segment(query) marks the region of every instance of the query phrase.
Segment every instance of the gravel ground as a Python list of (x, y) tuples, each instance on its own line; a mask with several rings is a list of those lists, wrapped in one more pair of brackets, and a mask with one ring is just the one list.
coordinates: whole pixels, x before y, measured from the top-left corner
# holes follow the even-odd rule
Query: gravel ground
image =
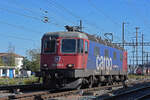
[(106, 90), (101, 90), (92, 92), (88, 92), (84, 93), (81, 91), (77, 94), (76, 95), (72, 95), (64, 97), (59, 97), (51, 99), (47, 99), (50, 100), (92, 100), (97, 98), (102, 95), (103, 95), (101, 98), (105, 97), (107, 93), (107, 96), (112, 94), (108, 92), (110, 92), (114, 91), (120, 88), (122, 88), (122, 86), (119, 87), (116, 87), (110, 88)]
[[(51, 99), (47, 99), (50, 100), (93, 100), (93, 99), (95, 100), (97, 97), (97, 100), (101, 100), (105, 98), (119, 93), (132, 89), (136, 87), (138, 87), (142, 85), (143, 84), (137, 84), (139, 85), (134, 85), (134, 87), (132, 85), (126, 89), (123, 88), (123, 86), (110, 88), (105, 90), (101, 90), (92, 92), (88, 92), (84, 93), (81, 91), (77, 94), (76, 95), (72, 95), (64, 97), (59, 97)], [(137, 79), (128, 79), (130, 80), (126, 81), (126, 83), (135, 82), (133, 83), (137, 83), (141, 80)], [(3, 97), (11, 95), (16, 95), (12, 93), (0, 93), (0, 97)], [(146, 81), (147, 80), (149, 79), (142, 79)]]
[[(123, 86), (110, 88), (111, 89), (104, 90), (94, 91), (94, 94), (93, 92), (83, 93), (82, 94), (82, 90), (79, 94), (75, 95), (71, 95), (66, 97), (59, 97), (51, 99), (47, 99), (50, 100), (94, 100), (92, 99), (96, 100), (94, 99), (98, 100), (102, 100), (107, 97), (120, 93), (130, 90), (131, 90), (137, 87), (143, 86), (143, 84), (138, 84), (133, 86), (131, 85), (127, 88), (123, 88)], [(142, 80), (140, 79), (130, 79), (126, 81), (126, 83), (135, 82), (133, 83), (137, 83)], [(150, 80), (148, 79), (141, 79), (143, 80)], [(148, 82), (147, 84), (149, 84)]]
[(0, 93), (0, 98), (3, 97), (10, 96), (11, 95), (15, 95), (12, 93)]

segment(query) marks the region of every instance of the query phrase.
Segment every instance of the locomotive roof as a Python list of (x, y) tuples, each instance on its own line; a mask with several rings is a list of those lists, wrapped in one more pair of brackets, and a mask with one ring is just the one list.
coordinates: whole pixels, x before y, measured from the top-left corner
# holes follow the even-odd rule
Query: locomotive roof
[(58, 37), (66, 37), (64, 38), (74, 37), (86, 39), (88, 39), (88, 36), (87, 35), (80, 32), (47, 32), (46, 35), (45, 33), (43, 37), (47, 37), (52, 36), (57, 38)]
[(125, 50), (121, 47), (106, 40), (104, 40), (100, 37), (97, 37), (93, 35), (87, 34), (89, 33), (83, 33), (87, 35), (89, 40), (97, 42), (107, 46), (109, 46), (123, 51)]
[(87, 34), (89, 33), (80, 32), (76, 32), (68, 31), (70, 32), (66, 31), (68, 32), (49, 32), (45, 33), (43, 37), (48, 37), (52, 36), (56, 38), (59, 37), (63, 37), (67, 38), (74, 37), (86, 39), (88, 39), (102, 44), (113, 47), (114, 48), (116, 48), (120, 50), (125, 50), (123, 48), (110, 42), (106, 40), (101, 39), (100, 37), (96, 37), (93, 35)]

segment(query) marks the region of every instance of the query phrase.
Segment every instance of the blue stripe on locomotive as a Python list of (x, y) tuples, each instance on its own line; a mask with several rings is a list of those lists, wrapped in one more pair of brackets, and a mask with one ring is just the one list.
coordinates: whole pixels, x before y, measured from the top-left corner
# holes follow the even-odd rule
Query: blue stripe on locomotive
[[(111, 69), (114, 70), (122, 70), (123, 60), (120, 60), (120, 56), (121, 54), (123, 58), (123, 51), (119, 50), (115, 48), (113, 48), (109, 46), (104, 45), (93, 41), (89, 41), (89, 51), (88, 56), (87, 69), (97, 69), (96, 64), (97, 66), (96, 62), (97, 64), (96, 60), (98, 60), (96, 56), (94, 54), (94, 50), (95, 46), (98, 47), (99, 47), (99, 57), (102, 57), (100, 56), (104, 57), (105, 53), (104, 55), (105, 49), (107, 49), (109, 54), (108, 53), (108, 57), (112, 59)], [(114, 59), (113, 54), (115, 51), (116, 53), (116, 59)], [(99, 63), (101, 63), (100, 59), (98, 62)], [(105, 68), (108, 66), (105, 66), (107, 65), (103, 66)], [(106, 61), (105, 62), (106, 64)]]

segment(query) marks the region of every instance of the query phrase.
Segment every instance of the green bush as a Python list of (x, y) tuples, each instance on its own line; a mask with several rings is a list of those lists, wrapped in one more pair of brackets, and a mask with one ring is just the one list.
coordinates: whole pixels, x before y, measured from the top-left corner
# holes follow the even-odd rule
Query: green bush
[(31, 79), (27, 80), (29, 79), (23, 81), (25, 82), (23, 82), (25, 85), (30, 84), (34, 83), (33, 82), (33, 80), (29, 80)]
[(8, 84), (4, 81), (0, 81), (0, 85), (6, 85)]
[(9, 85), (13, 85), (17, 84), (17, 81), (12, 79), (11, 78), (8, 82)]

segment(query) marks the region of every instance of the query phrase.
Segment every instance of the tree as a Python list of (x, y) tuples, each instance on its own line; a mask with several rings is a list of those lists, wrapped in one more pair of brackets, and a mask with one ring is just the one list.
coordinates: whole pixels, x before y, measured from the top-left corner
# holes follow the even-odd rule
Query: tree
[(28, 60), (26, 56), (23, 60), (23, 64), (22, 68), (26, 70), (31, 70), (31, 61)]
[(7, 60), (8, 58), (8, 64), (6, 65), (11, 66), (15, 66), (15, 55), (14, 57), (13, 53), (8, 53)]
[(14, 54), (15, 50), (15, 47), (10, 43), (8, 47), (8, 53), (7, 60), (8, 58), (7, 66), (15, 66), (15, 58)]
[(1, 57), (0, 58), (0, 66), (3, 66), (4, 64)]
[(34, 72), (39, 70), (40, 68), (40, 49), (29, 49), (31, 50), (27, 50), (27, 56), (28, 57), (24, 58), (23, 63), (23, 68), (29, 70), (33, 71)]

